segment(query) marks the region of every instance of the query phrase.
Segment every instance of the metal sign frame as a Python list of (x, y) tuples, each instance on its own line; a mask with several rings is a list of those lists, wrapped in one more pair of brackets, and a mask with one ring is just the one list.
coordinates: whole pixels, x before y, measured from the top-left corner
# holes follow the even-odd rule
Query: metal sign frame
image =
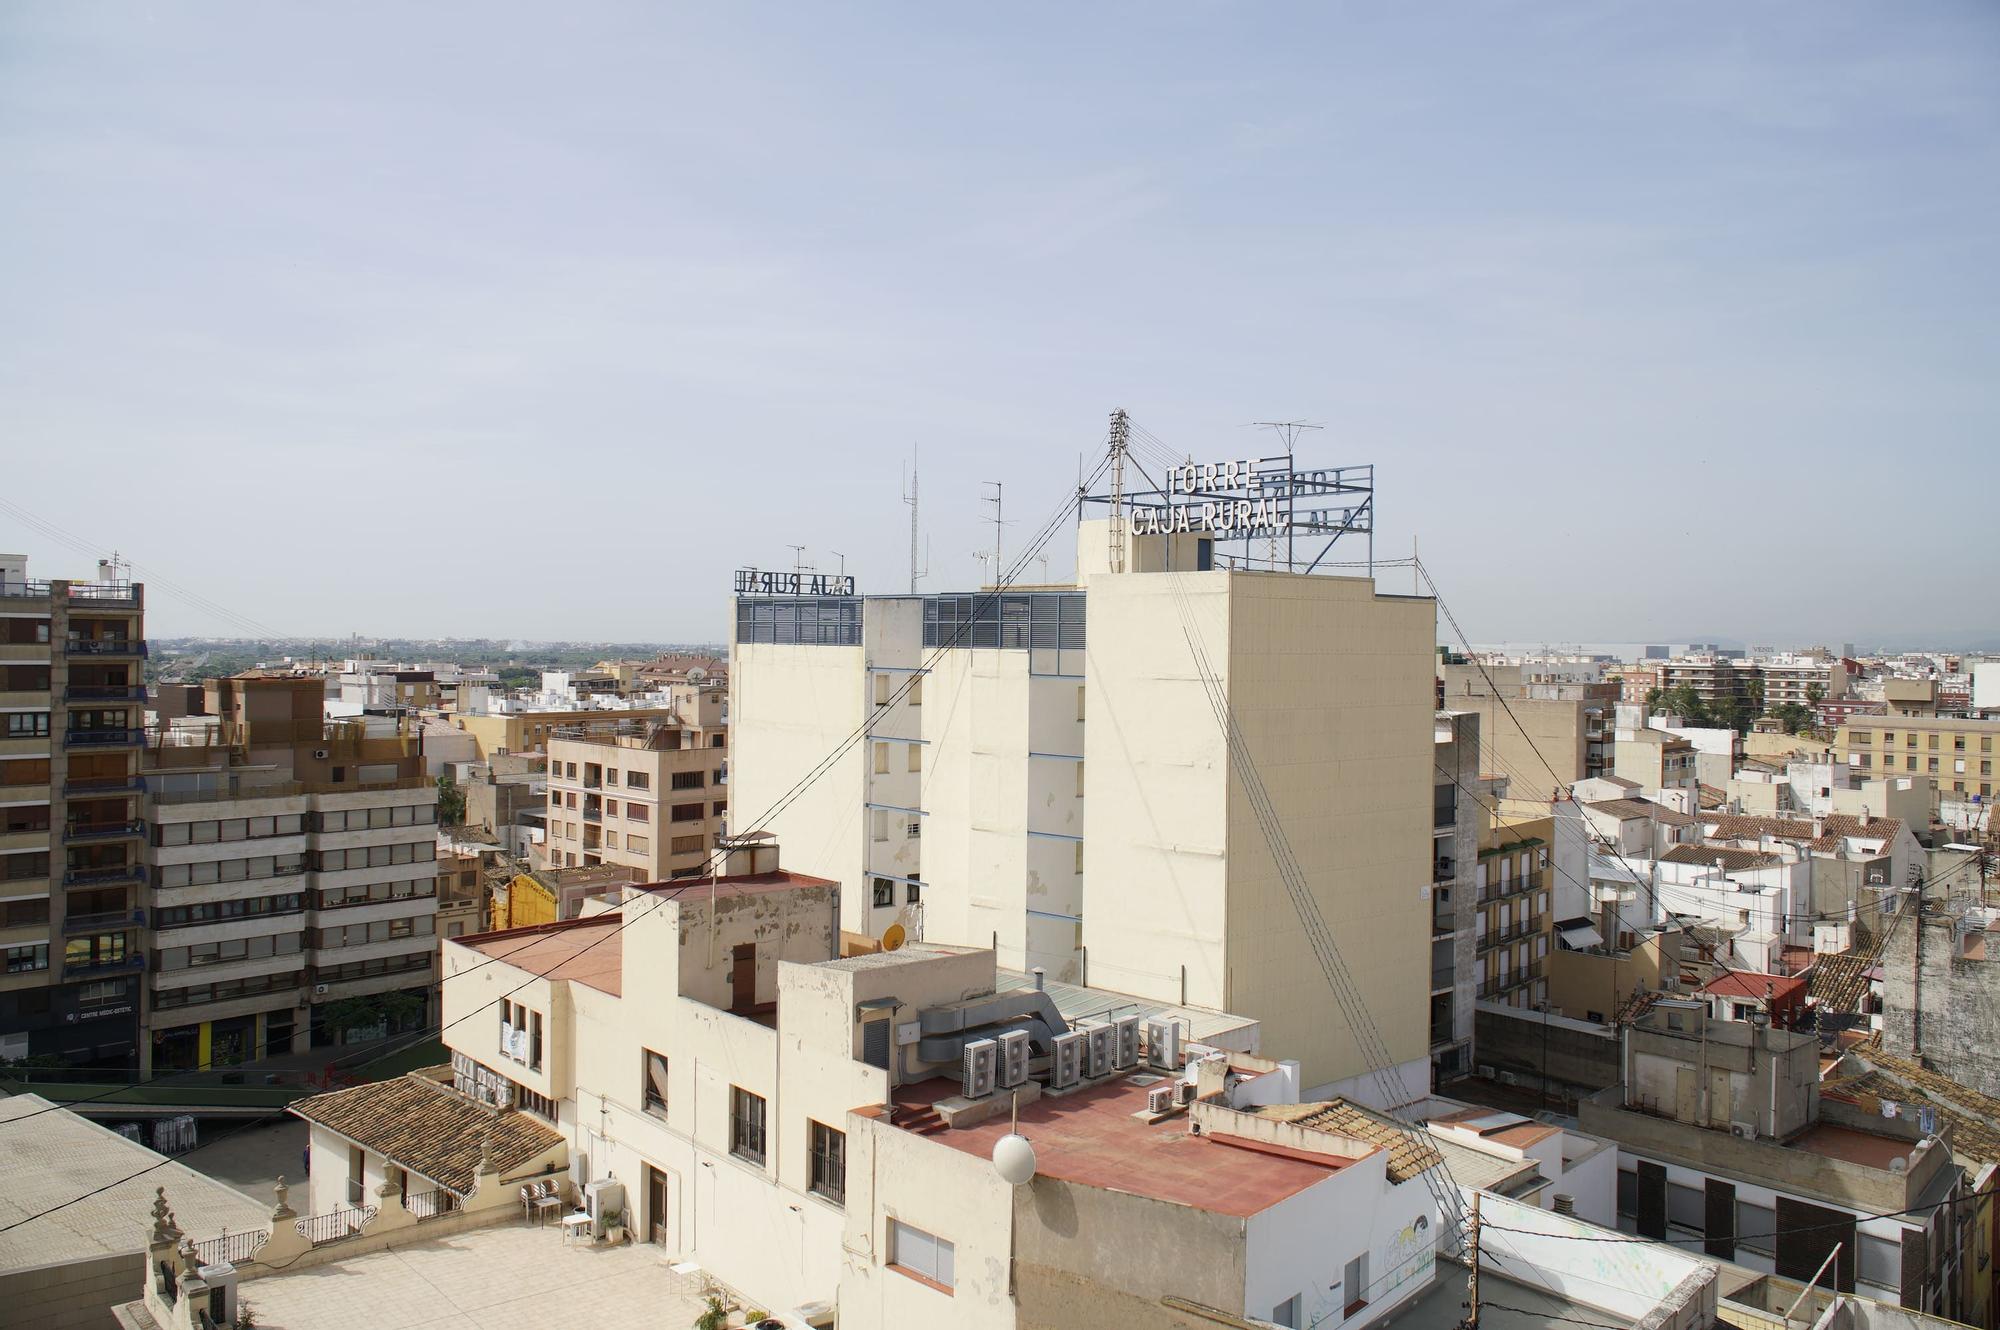
[[(1189, 462), (1171, 468), (1162, 480), (1140, 469), (1150, 488), (1122, 487), (1122, 492), (1079, 495), (1079, 517), (1085, 504), (1122, 512), (1132, 535), (1186, 532), (1207, 535), (1216, 543), (1218, 566), (1312, 574), (1343, 537), (1365, 537), (1367, 564), (1372, 575), (1374, 562), (1375, 489), (1372, 463), (1301, 470), (1290, 452), (1263, 457), (1215, 462)], [(1241, 546), (1237, 553), (1222, 554), (1223, 545)]]

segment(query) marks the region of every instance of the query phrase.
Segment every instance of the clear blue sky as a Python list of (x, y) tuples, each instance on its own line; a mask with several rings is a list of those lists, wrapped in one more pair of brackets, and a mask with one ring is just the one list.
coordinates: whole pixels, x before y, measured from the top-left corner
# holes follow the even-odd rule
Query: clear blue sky
[[(681, 639), (722, 636), (729, 568), (842, 550), (865, 587), (897, 590), (906, 579), (899, 460), (921, 443), (935, 588), (973, 582), (980, 479), (1006, 482), (1014, 548), (1061, 497), (1114, 405), (1197, 457), (1247, 451), (1254, 419), (1318, 420), (1314, 457), (1379, 463), (1384, 546), (1402, 553), (1414, 536), (1474, 639), (1961, 639), (1994, 635), (2000, 534), (2000, 5), (1964, 3), (963, 6), (574, 4), (107, 5), (16, 0), (0, 24), (0, 489), (44, 518), (281, 632)], [(0, 512), (0, 542), (58, 574), (86, 559)], [(192, 603), (156, 594), (155, 633), (242, 631)]]

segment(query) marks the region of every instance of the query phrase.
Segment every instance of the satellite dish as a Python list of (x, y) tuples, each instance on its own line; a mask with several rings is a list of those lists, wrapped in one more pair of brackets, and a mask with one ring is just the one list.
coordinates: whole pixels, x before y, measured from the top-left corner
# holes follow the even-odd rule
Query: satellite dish
[(1017, 1187), (1028, 1183), (1035, 1175), (1037, 1164), (1035, 1152), (1030, 1142), (1019, 1134), (1010, 1132), (995, 1143), (992, 1155), (993, 1164), (1003, 1181)]
[(686, 673), (686, 678), (691, 682), (699, 682), (708, 678), (708, 671), (702, 666), (691, 666)]
[(884, 951), (891, 952), (898, 950), (904, 945), (906, 935), (903, 926), (898, 923), (892, 923), (885, 931), (881, 938), (881, 946)]

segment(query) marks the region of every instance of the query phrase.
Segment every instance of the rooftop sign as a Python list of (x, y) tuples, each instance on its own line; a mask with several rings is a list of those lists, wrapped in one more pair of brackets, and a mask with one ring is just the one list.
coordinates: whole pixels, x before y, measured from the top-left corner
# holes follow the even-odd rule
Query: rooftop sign
[(855, 579), (850, 575), (795, 572), (776, 572), (748, 568), (737, 570), (734, 575), (735, 593), (740, 596), (794, 597), (799, 596), (851, 596), (855, 594)]

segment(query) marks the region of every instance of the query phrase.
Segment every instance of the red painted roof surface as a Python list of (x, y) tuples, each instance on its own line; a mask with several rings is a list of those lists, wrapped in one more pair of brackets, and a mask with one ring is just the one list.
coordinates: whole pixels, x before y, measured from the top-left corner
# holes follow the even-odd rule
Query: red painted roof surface
[(1895, 1159), (1907, 1159), (1915, 1147), (1915, 1142), (1877, 1135), (1834, 1124), (1820, 1123), (1790, 1143), (1790, 1147), (1825, 1157), (1883, 1170), (1888, 1170)]
[(1701, 992), (1719, 996), (1760, 1000), (1766, 997), (1767, 984), (1771, 988), (1773, 1000), (1782, 1003), (1804, 992), (1808, 982), (1802, 977), (1773, 975), (1751, 972), (1728, 972), (1713, 979), (1702, 987)]
[[(1349, 1161), (1327, 1156), (1302, 1156), (1220, 1136), (1190, 1136), (1184, 1115), (1151, 1125), (1132, 1115), (1145, 1109), (1148, 1088), (1123, 1077), (1059, 1098), (1044, 1097), (1020, 1108), (1019, 1130), (1035, 1147), (1038, 1174), (1082, 1185), (1141, 1196), (1235, 1217), (1248, 1217), (1333, 1175)], [(995, 1143), (1011, 1129), (1004, 1113), (968, 1129), (946, 1129), (928, 1138), (965, 1153), (989, 1159)], [(925, 1108), (960, 1091), (957, 1081), (936, 1078), (895, 1090), (898, 1108)]]
[(586, 919), (486, 933), (455, 940), (483, 955), (552, 980), (572, 980), (617, 996), (621, 991), (621, 944), (616, 936), (622, 917), (614, 912)]

